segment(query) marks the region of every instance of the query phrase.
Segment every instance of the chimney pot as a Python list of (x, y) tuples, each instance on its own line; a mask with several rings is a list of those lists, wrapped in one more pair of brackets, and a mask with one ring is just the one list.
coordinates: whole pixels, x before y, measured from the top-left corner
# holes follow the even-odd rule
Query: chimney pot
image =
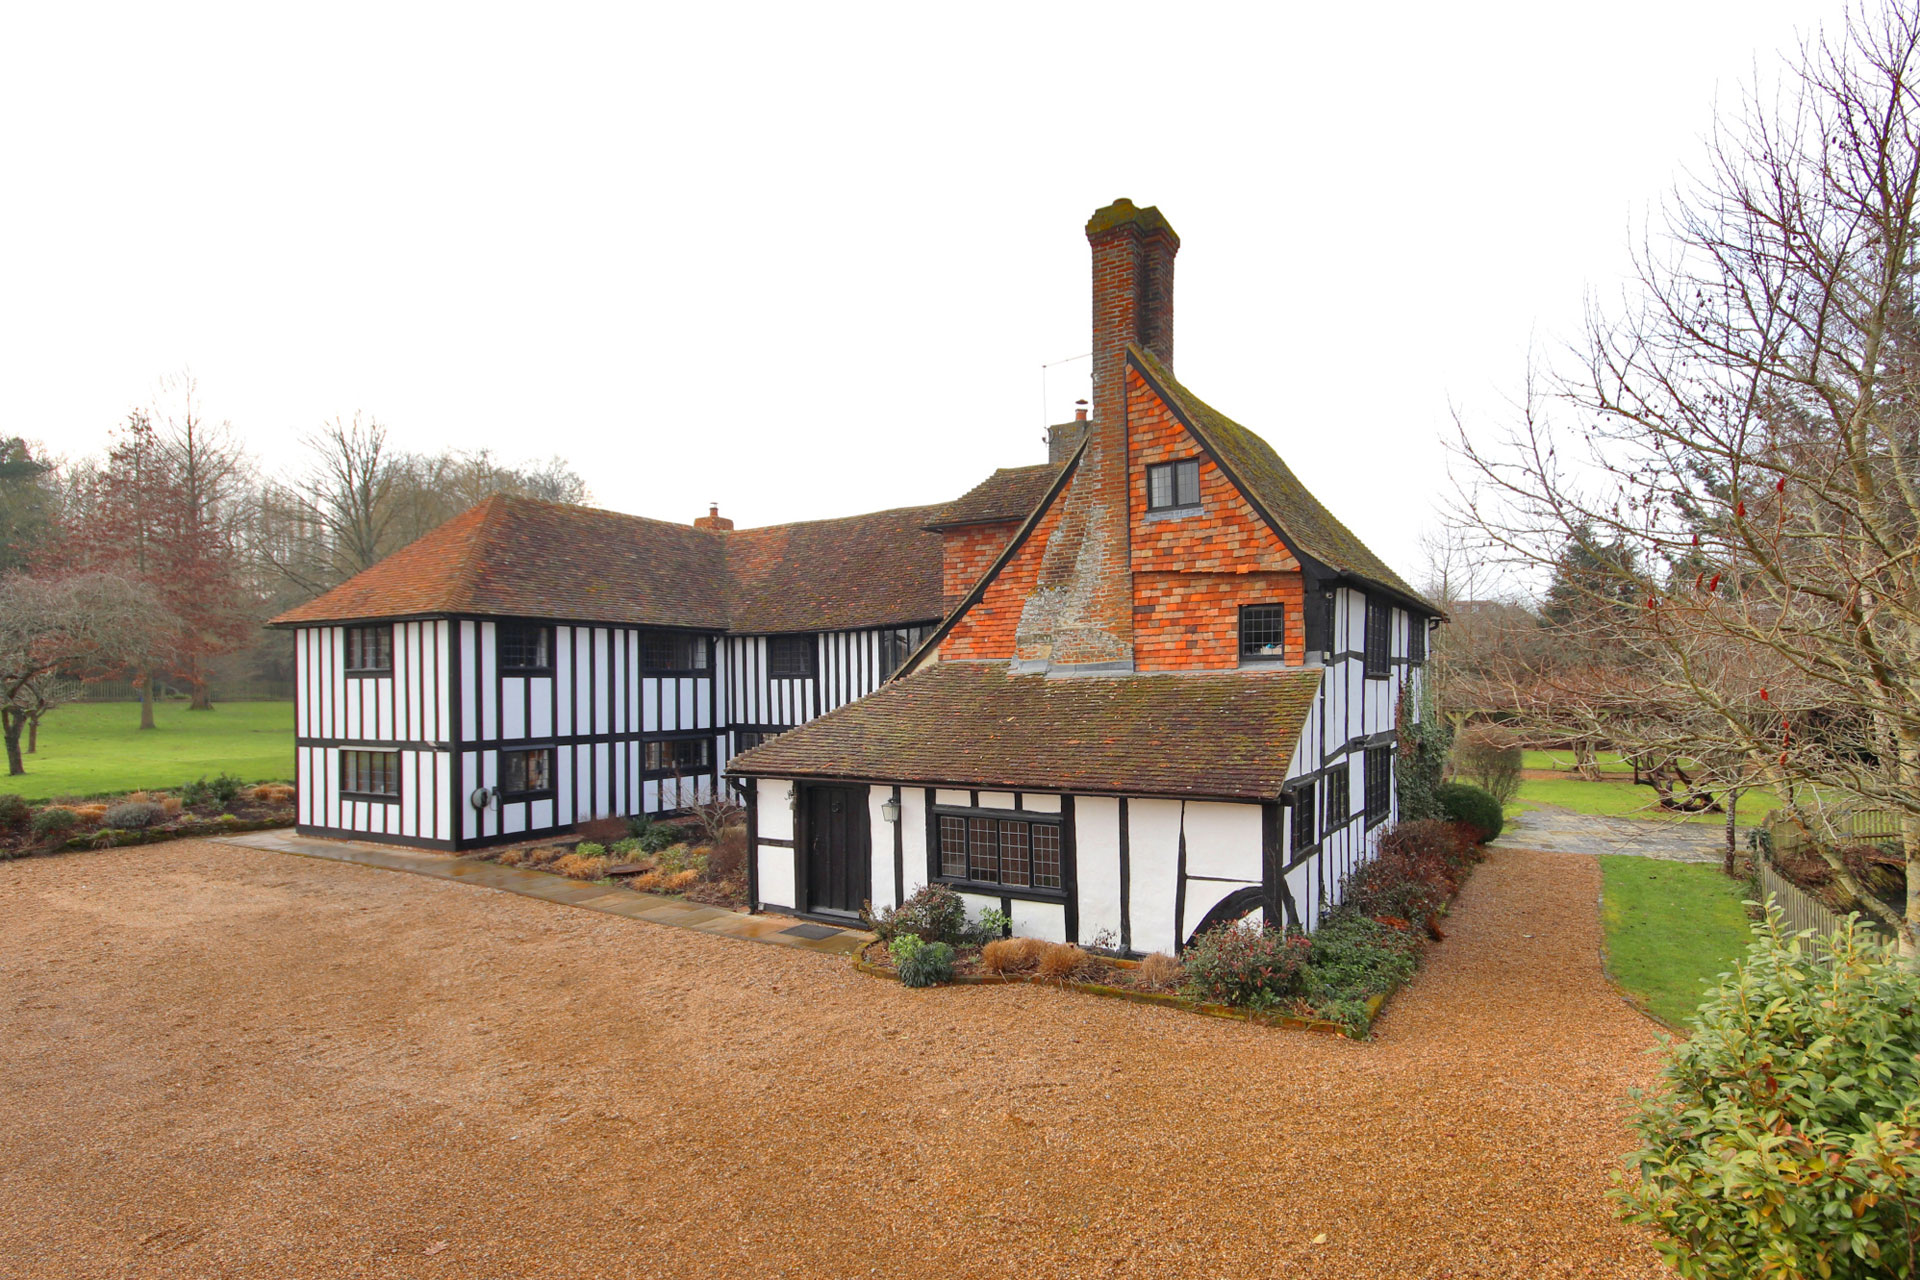
[(717, 504), (710, 504), (709, 514), (704, 517), (698, 517), (692, 522), (695, 528), (717, 531), (725, 531), (734, 529), (734, 523), (730, 518), (721, 517), (718, 513)]

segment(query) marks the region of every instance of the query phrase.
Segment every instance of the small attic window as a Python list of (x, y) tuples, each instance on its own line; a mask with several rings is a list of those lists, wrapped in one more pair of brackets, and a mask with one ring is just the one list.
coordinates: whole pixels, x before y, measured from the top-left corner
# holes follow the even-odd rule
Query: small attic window
[(1200, 506), (1200, 496), (1197, 459), (1187, 459), (1168, 463), (1150, 465), (1146, 468), (1148, 507), (1149, 512), (1195, 508)]

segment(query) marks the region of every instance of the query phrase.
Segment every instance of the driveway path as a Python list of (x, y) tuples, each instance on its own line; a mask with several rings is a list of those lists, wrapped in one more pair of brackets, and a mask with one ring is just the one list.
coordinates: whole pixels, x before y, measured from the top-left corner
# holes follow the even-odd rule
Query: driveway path
[[(1724, 855), (1724, 828), (1666, 818), (1617, 818), (1582, 814), (1556, 806), (1538, 804), (1510, 820), (1495, 846), (1563, 853), (1604, 854), (1626, 854), (1665, 860), (1718, 863)], [(1738, 829), (1736, 838), (1744, 842), (1745, 828)]]
[(1419, 978), (1388, 1005), (1373, 1043), (1253, 1026), (1027, 985), (909, 990), (856, 973), (844, 957), (755, 944), (442, 880), (225, 844), (180, 843), (0, 863), (0, 1275), (44, 1277), (410, 1277), (1140, 1277), (1658, 1277), (1667, 1274), (1636, 1232), (1617, 1223), (1603, 1193), (1629, 1138), (1621, 1123), (1623, 1094), (1651, 1079), (1653, 1030), (1601, 974), (1593, 859), (1500, 850), (1475, 873)]

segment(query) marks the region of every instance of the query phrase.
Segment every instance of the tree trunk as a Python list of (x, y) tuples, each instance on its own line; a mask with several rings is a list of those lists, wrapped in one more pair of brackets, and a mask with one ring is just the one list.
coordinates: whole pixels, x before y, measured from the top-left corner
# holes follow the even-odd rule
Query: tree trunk
[(1729, 788), (1725, 793), (1725, 844), (1723, 870), (1728, 877), (1736, 877), (1736, 812), (1740, 793), (1737, 789)]
[(151, 730), (156, 727), (154, 718), (151, 679), (148, 673), (140, 673), (132, 683), (138, 695), (141, 710), (139, 730)]
[(213, 706), (208, 685), (204, 682), (192, 685), (188, 711), (211, 711)]
[(37, 735), (41, 716), (37, 713), (30, 716), (28, 720), (28, 733), (26, 750), (27, 754), (37, 754)]
[(22, 718), (18, 712), (9, 710), (0, 715), (0, 724), (4, 729), (5, 744), (9, 776), (25, 775), (20, 743), (22, 727)]

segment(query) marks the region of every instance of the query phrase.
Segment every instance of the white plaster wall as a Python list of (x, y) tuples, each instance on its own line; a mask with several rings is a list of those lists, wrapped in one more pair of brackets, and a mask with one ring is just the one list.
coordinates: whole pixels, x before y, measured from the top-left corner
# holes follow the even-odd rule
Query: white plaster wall
[[(892, 786), (872, 785), (868, 789), (870, 864), (867, 896), (877, 910), (885, 903), (891, 902), (894, 888), (893, 855), (896, 827), (884, 818), (881, 807), (892, 797)], [(907, 843), (903, 827), (903, 865)]]
[(1175, 923), (1175, 889), (1178, 871), (1178, 847), (1182, 805), (1180, 801), (1135, 799), (1128, 804), (1131, 944), (1136, 951), (1173, 951), (1177, 943)]
[[(927, 814), (924, 787), (903, 787), (901, 798), (901, 829), (903, 833), (903, 881), (906, 894), (910, 894), (927, 883), (927, 857), (926, 846)], [(893, 893), (893, 881), (890, 863), (885, 880), (876, 879), (874, 886), (875, 905), (898, 905)]]
[[(797, 888), (795, 881), (795, 849), (762, 844), (756, 850), (759, 896), (762, 903), (792, 908), (796, 904)], [(784, 780), (757, 780), (756, 811), (758, 835), (774, 839), (791, 839), (793, 832), (792, 814), (788, 806), (792, 783)]]
[(1013, 935), (1055, 942), (1066, 942), (1065, 910), (1062, 904), (1013, 899), (1011, 914)]
[(1080, 937), (1089, 938), (1103, 930), (1109, 930), (1117, 940), (1120, 935), (1121, 923), (1119, 907), (1119, 806), (1117, 800), (1105, 797), (1078, 797), (1075, 802), (1074, 816), (1078, 890), (1078, 917)]
[(996, 792), (982, 791), (979, 795), (979, 806), (983, 808), (1010, 809), (1015, 808), (1014, 799), (1014, 794), (1010, 792)]

